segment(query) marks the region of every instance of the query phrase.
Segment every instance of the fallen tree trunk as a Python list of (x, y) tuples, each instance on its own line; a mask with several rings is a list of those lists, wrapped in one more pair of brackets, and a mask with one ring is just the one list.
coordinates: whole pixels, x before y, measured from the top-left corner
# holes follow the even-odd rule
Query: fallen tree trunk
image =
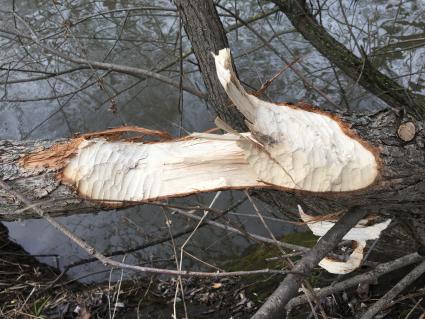
[[(11, 187), (25, 194), (35, 202), (42, 200), (42, 210), (53, 215), (69, 214), (105, 208), (109, 209), (145, 201), (219, 189), (271, 187), (280, 188), (279, 185), (271, 185), (272, 181), (262, 181), (248, 163), (242, 149), (232, 140), (217, 141), (192, 138), (184, 140), (142, 144), (112, 141), (109, 146), (105, 139), (101, 139), (97, 136), (90, 141), (80, 137), (75, 139), (54, 141), (4, 141), (0, 142), (1, 178), (10, 182)], [(414, 139), (406, 144), (397, 134), (397, 118), (393, 112), (385, 111), (370, 115), (342, 115), (341, 119), (351, 126), (350, 130), (357, 135), (365, 142), (369, 143), (379, 150), (380, 174), (373, 183), (365, 188), (352, 192), (345, 191), (329, 193), (327, 189), (312, 191), (307, 187), (315, 187), (305, 182), (300, 190), (288, 180), (287, 194), (304, 204), (313, 201), (329, 205), (323, 212), (329, 213), (333, 206), (338, 208), (373, 203), (385, 210), (404, 212), (419, 211), (425, 203), (424, 158), (423, 145), (424, 137), (423, 122), (415, 122), (417, 132)], [(101, 176), (116, 170), (118, 175), (108, 175), (102, 183), (102, 196), (86, 192), (84, 184), (88, 182), (78, 177), (90, 163), (93, 150), (103, 159), (97, 165), (107, 169), (92, 176), (102, 182)], [(161, 175), (144, 170), (148, 176), (132, 178), (136, 182), (131, 189), (131, 197), (119, 197), (120, 191), (124, 194), (129, 193), (128, 184), (125, 180), (117, 180), (122, 177), (123, 167), (109, 169), (107, 165), (127, 165), (130, 169), (142, 164), (138, 158), (149, 158), (143, 164), (154, 172), (154, 166), (165, 166), (167, 170), (161, 170)], [(1, 201), (1, 220), (12, 220), (22, 218), (35, 217), (28, 211), (20, 211), (21, 206), (5, 192), (0, 191)], [(78, 147), (87, 151), (75, 161), (68, 162), (74, 155)], [(273, 201), (282, 200), (282, 192), (268, 192)], [(353, 179), (348, 185), (354, 185), (356, 176), (349, 175)], [(69, 179), (73, 179), (70, 186), (65, 186)], [(315, 145), (318, 149), (328, 147), (323, 145)], [(291, 168), (291, 172), (297, 176), (296, 170)], [(83, 198), (95, 200), (89, 202)]]
[[(298, 192), (307, 188), (284, 187), (288, 192), (271, 191), (260, 192), (259, 197), (285, 211), (294, 211), (299, 203), (318, 213), (328, 213), (356, 205), (381, 204), (382, 211), (419, 212), (425, 201), (425, 183), (422, 178), (425, 172), (424, 163), (424, 122), (407, 117), (402, 118), (390, 111), (382, 111), (374, 114), (338, 114), (337, 121), (359, 139), (377, 152), (380, 171), (374, 183), (361, 190), (332, 194), (314, 191)], [(24, 156), (41, 148), (45, 149), (51, 147), (56, 141), (31, 141), (21, 142), (1, 141), (0, 148), (2, 166), (1, 173), (2, 179), (12, 182), (12, 187), (29, 196), (32, 201), (43, 199), (43, 210), (55, 215), (85, 211), (97, 210), (103, 207), (108, 209), (115, 208), (117, 204), (106, 206), (98, 201), (89, 202), (76, 195), (73, 189), (63, 185), (57, 177), (57, 167), (23, 167), (19, 160)], [(209, 88), (210, 99), (214, 104), (220, 116), (239, 128), (246, 127), (239, 112), (231, 106), (217, 76), (214, 60), (210, 50), (216, 50), (227, 43), (224, 32), (212, 2), (206, 0), (200, 7), (192, 5), (190, 1), (177, 1), (189, 37), (194, 45), (194, 51), (200, 63), (202, 74)], [(1, 219), (9, 220), (34, 216), (28, 211), (19, 211), (20, 207), (11, 196), (1, 192)], [(233, 188), (234, 184), (230, 183), (198, 190), (203, 191)], [(241, 183), (238, 187), (266, 186), (256, 181)], [(153, 196), (149, 198), (139, 198), (136, 200), (150, 200), (163, 196)], [(306, 114), (311, 112), (319, 114), (318, 110), (306, 110)], [(296, 109), (305, 109), (305, 106), (292, 106)], [(310, 145), (319, 150), (323, 145)], [(175, 195), (183, 195), (192, 191), (185, 191)], [(203, 32), (198, 32), (200, 26), (204, 26)], [(97, 200), (107, 200), (107, 198), (93, 198)], [(262, 137), (257, 134), (256, 138), (261, 141)], [(210, 25), (207, 29), (204, 24)], [(264, 184), (270, 184), (267, 180)], [(299, 135), (305, 134), (300, 131)], [(259, 128), (254, 126), (254, 130)], [(356, 178), (355, 173), (352, 178)]]

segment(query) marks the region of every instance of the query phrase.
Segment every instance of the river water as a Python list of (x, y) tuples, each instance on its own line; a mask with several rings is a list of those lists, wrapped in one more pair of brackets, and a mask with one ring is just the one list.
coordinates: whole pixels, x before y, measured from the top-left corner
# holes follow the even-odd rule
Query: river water
[[(214, 111), (204, 101), (187, 93), (183, 93), (183, 105), (179, 107), (179, 90), (173, 87), (150, 79), (142, 81), (130, 76), (103, 71), (81, 70), (45, 80), (3, 85), (0, 94), (0, 135), (1, 139), (51, 139), (123, 125), (134, 125), (167, 131), (176, 135), (213, 128)], [(33, 32), (49, 45), (90, 59), (156, 70), (178, 58), (179, 20), (170, 1), (154, 1), (155, 9), (140, 8), (152, 5), (152, 1), (90, 1), (86, 0), (53, 2), (49, 0), (16, 0), (17, 17), (13, 21), (12, 0), (0, 0), (0, 27), (13, 27), (16, 23), (25, 34)], [(396, 78), (404, 85), (423, 93), (424, 79), (425, 1), (398, 1), (333, 1), (326, 4), (322, 14), (318, 17), (329, 31), (357, 54), (362, 46), (382, 71)], [(296, 64), (311, 84), (321, 89), (338, 108), (360, 111), (381, 109), (385, 104), (369, 94), (336, 70), (299, 35), (281, 13), (273, 13), (266, 18), (251, 24), (280, 54), (275, 54), (263, 44), (261, 40), (246, 28), (240, 28), (227, 34), (241, 80), (255, 89), (285, 66), (282, 57), (288, 61), (300, 58), (302, 63)], [(154, 206), (146, 205), (118, 211), (62, 217), (58, 220), (103, 252), (107, 252), (134, 247), (142, 243), (168, 234), (164, 210)], [(44, 262), (62, 267), (87, 256), (84, 252), (42, 220), (25, 220), (6, 224), (13, 239), (34, 255)], [(27, 41), (22, 46), (0, 32), (0, 82), (39, 76), (49, 72), (70, 69), (73, 65), (64, 63)], [(238, 256), (252, 243), (243, 238), (209, 227), (199, 229), (186, 248), (191, 254), (210, 264), (218, 264), (227, 258)], [(290, 71), (286, 71), (270, 87), (265, 98), (277, 101), (306, 101), (325, 108), (336, 109)], [(148, 248), (126, 257), (126, 262), (173, 267), (173, 250), (170, 242)], [(245, 203), (229, 215), (232, 221), (250, 232), (269, 236), (249, 203)], [(258, 1), (220, 1), (221, 5), (238, 12), (244, 20), (274, 8), (271, 4), (259, 6)], [(106, 280), (110, 274), (98, 262), (71, 269), (70, 274), (85, 281)], [(276, 237), (296, 230), (295, 226), (276, 219), (283, 216), (282, 212), (275, 212), (264, 205), (259, 205)], [(204, 88), (192, 54), (184, 63), (185, 80), (190, 81), (202, 91)], [(222, 209), (245, 197), (242, 192), (229, 191), (220, 194), (213, 208)], [(216, 194), (205, 194), (174, 201), (183, 204), (201, 203), (208, 206)], [(171, 227), (174, 233), (191, 222), (177, 215), (168, 215), (172, 222)], [(185, 260), (186, 268), (206, 268), (205, 264), (186, 255)], [(179, 63), (168, 68), (163, 74), (178, 80)], [(235, 24), (235, 19), (221, 11), (224, 25), (228, 29)], [(187, 38), (183, 36), (183, 53), (191, 48)], [(39, 73), (23, 73), (16, 69), (37, 69)], [(81, 91), (80, 89), (96, 78), (98, 82)], [(349, 29), (343, 24), (346, 20), (353, 26)], [(21, 16), (33, 30), (22, 24)], [(118, 10), (136, 7), (140, 10)]]

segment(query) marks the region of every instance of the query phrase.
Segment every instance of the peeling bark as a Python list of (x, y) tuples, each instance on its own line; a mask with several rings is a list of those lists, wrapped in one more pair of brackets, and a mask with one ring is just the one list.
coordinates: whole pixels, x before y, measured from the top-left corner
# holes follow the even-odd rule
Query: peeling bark
[[(349, 258), (345, 261), (340, 261), (330, 257), (326, 257), (320, 261), (319, 266), (334, 274), (346, 274), (352, 272), (360, 266), (363, 258), (363, 253), (367, 240), (375, 240), (379, 238), (383, 230), (386, 229), (391, 222), (391, 219), (388, 219), (383, 222), (381, 222), (370, 225), (375, 218), (371, 217), (368, 217), (359, 221), (343, 238), (343, 240), (350, 240), (355, 242), (355, 247)], [(337, 220), (332, 218), (332, 216), (327, 215), (325, 220), (322, 216), (316, 218), (312, 216), (305, 214), (300, 205), (298, 208), (300, 216), (304, 223), (306, 223), (314, 235), (322, 237), (336, 224)]]

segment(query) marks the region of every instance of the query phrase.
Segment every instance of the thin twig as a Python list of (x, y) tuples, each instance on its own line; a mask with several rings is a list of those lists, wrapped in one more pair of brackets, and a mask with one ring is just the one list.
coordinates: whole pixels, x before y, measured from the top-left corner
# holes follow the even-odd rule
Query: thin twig
[(416, 267), (410, 272), (391, 289), (374, 304), (373, 304), (361, 318), (362, 319), (373, 319), (378, 312), (389, 305), (390, 305), (394, 298), (411, 284), (416, 280), (423, 274), (425, 273), (425, 261), (424, 261)]
[[(32, 209), (41, 217), (85, 251), (96, 258), (104, 264), (113, 267), (127, 269), (140, 272), (149, 273), (168, 275), (172, 276), (197, 277), (210, 277), (215, 278), (233, 276), (242, 276), (264, 274), (288, 274), (289, 272), (280, 270), (264, 269), (249, 271), (221, 272), (205, 272), (181, 270), (182, 271), (141, 266), (127, 264), (113, 260), (100, 253), (92, 246), (74, 234), (70, 230), (47, 214), (45, 214), (38, 206), (33, 206)], [(24, 196), (20, 193), (14, 190), (7, 184), (4, 181), (0, 180), (0, 186), (12, 195), (14, 196), (26, 205), (32, 205), (32, 203)]]

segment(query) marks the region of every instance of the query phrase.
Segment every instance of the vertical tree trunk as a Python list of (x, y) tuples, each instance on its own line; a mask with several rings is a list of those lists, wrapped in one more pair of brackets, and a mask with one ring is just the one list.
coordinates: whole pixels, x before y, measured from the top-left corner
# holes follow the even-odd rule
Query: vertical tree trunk
[(178, 9), (184, 25), (185, 30), (190, 40), (201, 71), (204, 82), (208, 91), (208, 97), (209, 101), (222, 119), (237, 129), (242, 131), (247, 130), (242, 115), (234, 108), (229, 107), (229, 100), (217, 77), (215, 65), (212, 53), (216, 53), (221, 49), (229, 47), (226, 34), (215, 7), (213, 1), (207, 0), (197, 0), (193, 1), (183, 0), (175, 0)]

